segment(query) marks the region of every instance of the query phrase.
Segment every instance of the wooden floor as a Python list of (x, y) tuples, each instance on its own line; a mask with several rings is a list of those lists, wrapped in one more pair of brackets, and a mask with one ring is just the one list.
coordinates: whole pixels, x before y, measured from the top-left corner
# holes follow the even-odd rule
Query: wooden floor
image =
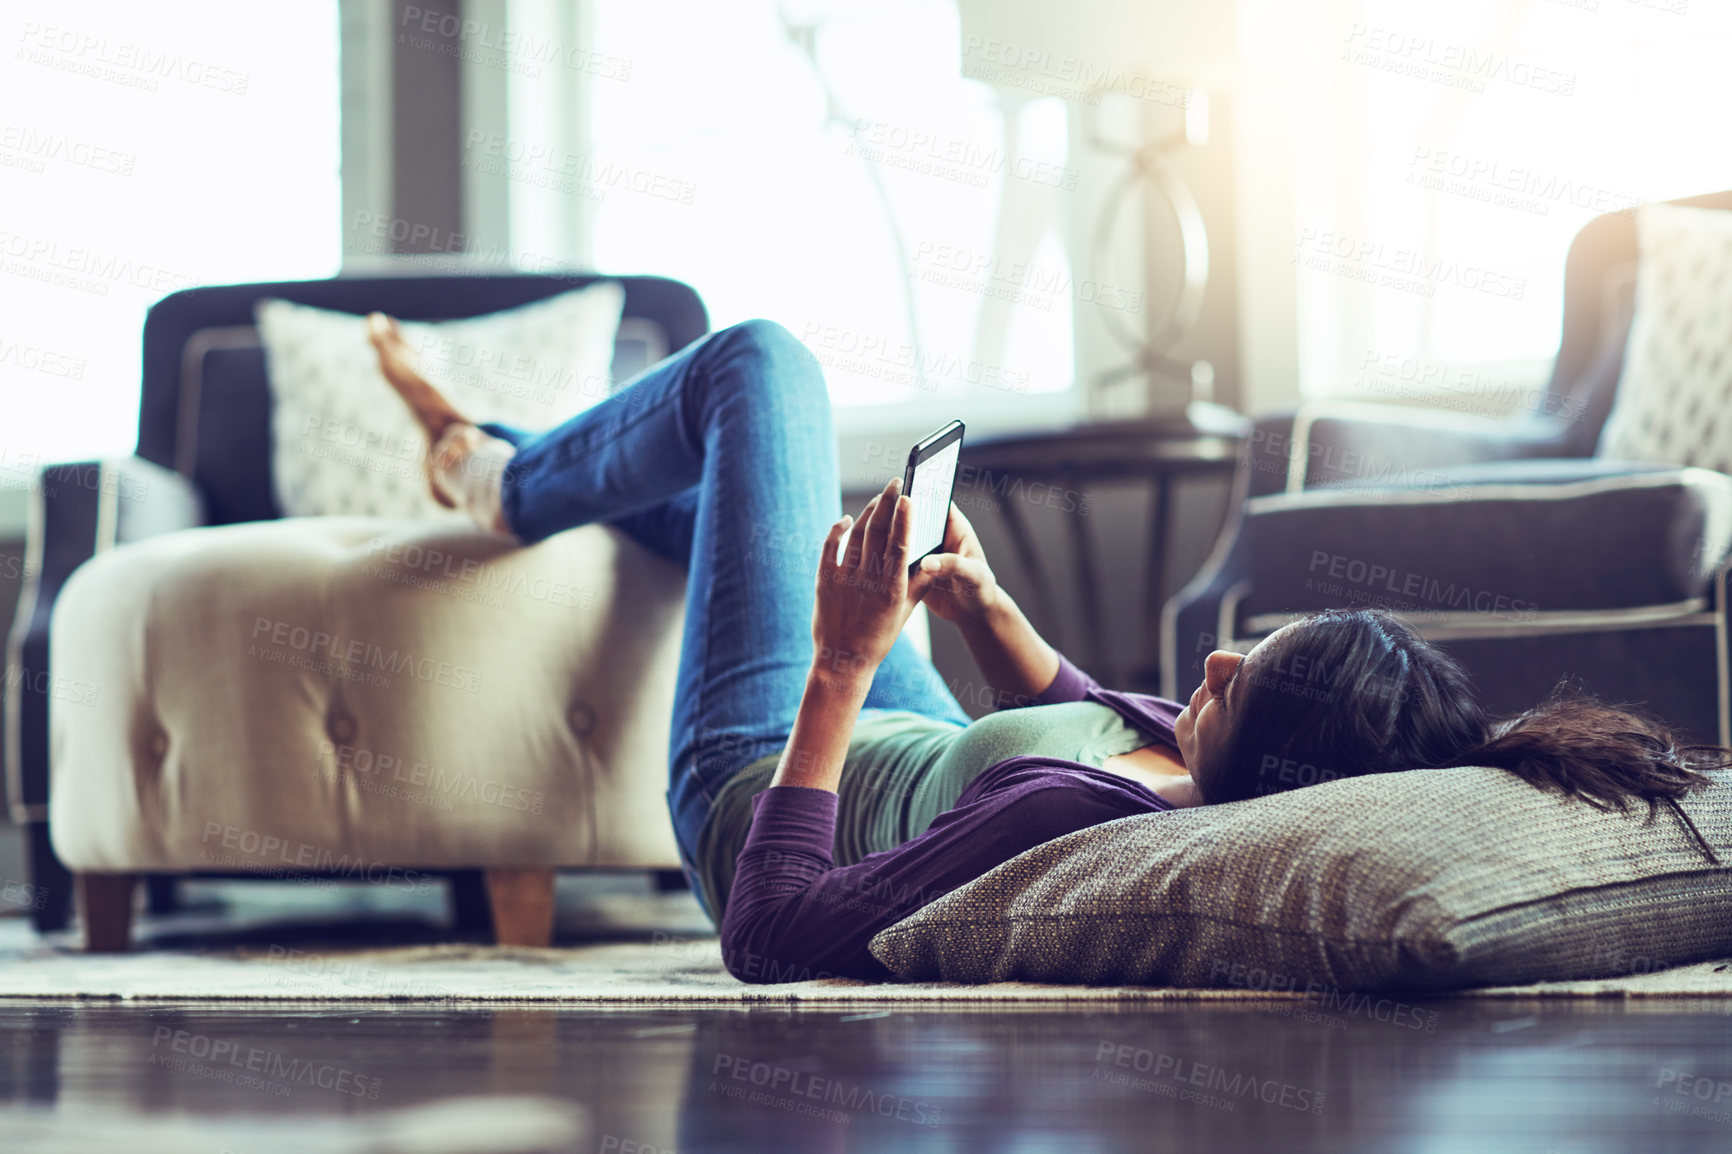
[[(129, 1149), (152, 1149), (153, 1125), (209, 1125), (209, 1150), (430, 1149), (425, 1143), (348, 1143), (376, 1119), (454, 1099), (527, 1095), (576, 1105), (582, 1128), (550, 1148), (621, 1154), (716, 1151), (1030, 1151), (1513, 1152), (1732, 1151), (1732, 1021), (1724, 1004), (1664, 1005), (1358, 1001), (1304, 1011), (1197, 1007), (1129, 1013), (972, 1013), (606, 1012), (321, 1005), (317, 1008), (0, 1003), (0, 1149), (112, 1149), (117, 1125)], [(438, 1150), (542, 1149), (498, 1143), (449, 1134)], [(34, 1145), (12, 1146), (6, 1134), (34, 1135)], [(190, 1148), (185, 1136), (160, 1148)]]

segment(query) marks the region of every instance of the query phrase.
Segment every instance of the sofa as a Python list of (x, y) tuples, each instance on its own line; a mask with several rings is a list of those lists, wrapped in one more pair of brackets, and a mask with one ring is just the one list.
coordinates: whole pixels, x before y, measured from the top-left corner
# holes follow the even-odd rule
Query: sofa
[[(125, 949), (138, 878), (153, 878), (153, 900), (183, 875), (368, 881), (401, 887), (445, 885), (506, 944), (544, 944), (550, 935), (554, 870), (575, 867), (648, 870), (668, 884), (680, 869), (665, 803), (668, 728), (683, 607), (683, 573), (608, 526), (584, 526), (529, 547), (448, 523), (371, 517), (281, 517), (269, 466), (271, 397), (252, 307), (263, 297), (358, 314), (379, 309), (413, 321), (479, 316), (584, 286), (596, 276), (414, 275), (204, 287), (175, 293), (150, 308), (144, 327), (139, 439), (134, 457), (49, 466), (36, 478), (29, 532), (31, 572), (8, 645), (6, 770), (11, 814), (28, 831), (39, 929), (63, 928), (76, 887), (90, 949)], [(694, 290), (670, 279), (614, 277), (626, 290), (611, 376), (620, 381), (707, 332), (707, 313)]]

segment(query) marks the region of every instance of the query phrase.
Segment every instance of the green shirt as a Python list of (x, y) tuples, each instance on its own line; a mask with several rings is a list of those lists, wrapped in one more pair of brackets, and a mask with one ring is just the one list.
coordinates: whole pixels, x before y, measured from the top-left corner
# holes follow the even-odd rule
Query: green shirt
[[(851, 865), (872, 853), (897, 847), (925, 831), (937, 816), (952, 807), (969, 783), (991, 766), (1020, 755), (1056, 757), (1098, 767), (1109, 758), (1158, 742), (1161, 738), (1126, 721), (1112, 708), (1095, 702), (1082, 701), (1004, 710), (964, 726), (905, 711), (865, 709), (857, 720), (838, 787), (839, 809), (834, 853), (836, 865)], [(696, 864), (707, 905), (720, 924), (736, 861), (751, 826), (754, 797), (768, 787), (780, 757), (780, 751), (747, 764), (734, 774), (718, 794), (700, 838)]]

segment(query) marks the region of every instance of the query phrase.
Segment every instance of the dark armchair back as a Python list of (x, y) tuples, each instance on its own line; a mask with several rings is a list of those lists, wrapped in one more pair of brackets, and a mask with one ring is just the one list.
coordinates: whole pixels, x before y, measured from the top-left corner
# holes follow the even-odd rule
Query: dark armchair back
[(260, 297), (276, 297), (311, 306), (357, 313), (381, 310), (405, 319), (430, 321), (468, 317), (522, 305), (603, 279), (615, 280), (625, 288), (623, 316), (612, 368), (618, 382), (708, 332), (708, 315), (696, 291), (682, 283), (656, 276), (509, 275), (417, 275), (386, 277), (340, 277), (326, 280), (201, 287), (172, 294), (149, 309), (143, 332), (143, 379), (137, 455), (189, 478), (204, 498), (207, 522), (214, 525), (279, 517), (271, 480), (270, 404), (264, 354), (254, 327), (253, 306)]

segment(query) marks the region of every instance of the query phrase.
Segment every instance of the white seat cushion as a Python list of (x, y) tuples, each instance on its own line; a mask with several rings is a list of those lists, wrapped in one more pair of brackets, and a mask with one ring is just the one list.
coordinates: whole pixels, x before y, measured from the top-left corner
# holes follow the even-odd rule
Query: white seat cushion
[(679, 862), (665, 802), (668, 733), (683, 611), (683, 573), (610, 528), (590, 525), (529, 546), (445, 524), (369, 518), (304, 518), (180, 532), (107, 551), (76, 571), (56, 604), (51, 637), (53, 669), (80, 693), (52, 708), (51, 833), (57, 853), (73, 870), (359, 870), (386, 876), (388, 867), (581, 866), (675, 867)]

